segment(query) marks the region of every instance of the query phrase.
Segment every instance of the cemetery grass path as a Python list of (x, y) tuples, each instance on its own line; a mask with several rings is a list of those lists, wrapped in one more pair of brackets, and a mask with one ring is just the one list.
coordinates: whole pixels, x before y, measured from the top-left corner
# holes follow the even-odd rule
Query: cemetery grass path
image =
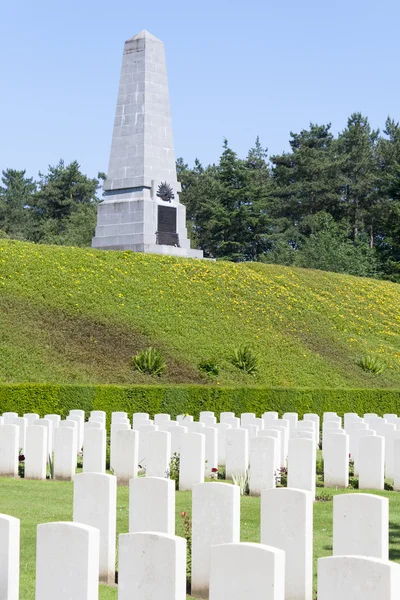
[[(388, 388), (400, 387), (400, 284), (319, 271), (256, 263), (217, 262), (126, 252), (107, 252), (84, 248), (38, 245), (2, 239), (0, 246), (0, 383), (14, 382), (99, 384), (210, 383), (225, 385), (257, 384), (272, 387)], [(132, 355), (151, 345), (161, 350), (168, 365), (166, 373), (156, 378), (132, 370)], [(251, 344), (261, 359), (258, 377), (244, 374), (231, 363), (233, 350), (244, 343)], [(379, 356), (387, 367), (379, 376), (365, 371), (357, 364), (360, 358), (370, 354)], [(219, 377), (208, 377), (198, 369), (199, 362), (217, 358), (220, 368)]]
[[(0, 478), (0, 512), (21, 519), (21, 569), (20, 600), (34, 600), (36, 527), (39, 523), (55, 521), (68, 521), (72, 519), (72, 484), (67, 482), (43, 481), (29, 481), (22, 479)], [(315, 585), (316, 561), (318, 557), (330, 555), (332, 551), (332, 501), (314, 503), (314, 583)], [(259, 542), (260, 502), (259, 498), (243, 497), (241, 504), (241, 541)], [(390, 559), (400, 563), (400, 492), (370, 492), (389, 498), (390, 522)], [(117, 534), (128, 531), (128, 487), (118, 487), (117, 519)], [(176, 498), (176, 535), (183, 535), (183, 523), (180, 514), (184, 511), (191, 515), (191, 494), (187, 492), (178, 492)], [(101, 585), (99, 600), (117, 600), (117, 588)], [(327, 497), (339, 492), (327, 489), (317, 488), (317, 496)], [(357, 493), (357, 490), (347, 490), (343, 493)]]

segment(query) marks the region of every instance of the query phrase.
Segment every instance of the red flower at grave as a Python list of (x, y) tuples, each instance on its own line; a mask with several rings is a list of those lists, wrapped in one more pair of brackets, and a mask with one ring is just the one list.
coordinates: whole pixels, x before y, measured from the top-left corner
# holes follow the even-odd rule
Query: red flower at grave
[(19, 462), (21, 462), (25, 461), (25, 457), (22, 453), (18, 458)]
[(217, 473), (218, 472), (218, 468), (215, 468), (215, 467), (211, 469), (212, 474), (213, 473)]

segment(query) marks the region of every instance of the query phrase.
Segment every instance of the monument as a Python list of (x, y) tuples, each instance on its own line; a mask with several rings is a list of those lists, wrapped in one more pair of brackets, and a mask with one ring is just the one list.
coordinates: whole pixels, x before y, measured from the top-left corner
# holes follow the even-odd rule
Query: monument
[(107, 179), (104, 184), (104, 200), (98, 207), (97, 224), (95, 236), (92, 241), (92, 247), (101, 249), (118, 250), (174, 255), (186, 257), (203, 258), (203, 251), (191, 249), (186, 228), (186, 208), (179, 201), (180, 184), (177, 180), (173, 141), (164, 46), (161, 41), (145, 30), (125, 42)]

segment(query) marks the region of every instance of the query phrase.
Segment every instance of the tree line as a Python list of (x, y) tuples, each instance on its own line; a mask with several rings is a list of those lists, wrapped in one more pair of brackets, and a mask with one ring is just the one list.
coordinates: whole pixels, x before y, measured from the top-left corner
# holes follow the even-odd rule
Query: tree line
[[(347, 127), (335, 137), (329, 125), (310, 124), (308, 129), (290, 135), (290, 151), (270, 157), (258, 138), (245, 159), (238, 157), (225, 139), (219, 162), (205, 167), (197, 159), (192, 169), (180, 158), (177, 162), (178, 179), (182, 182), (181, 200), (187, 207), (188, 230), (193, 246), (203, 249), (206, 257), (236, 261), (259, 261), (389, 279), (400, 282), (400, 124), (388, 117), (383, 132), (372, 129), (367, 118), (358, 112), (348, 118)], [(37, 242), (86, 246), (90, 245), (96, 221), (96, 212), (103, 173), (93, 180), (82, 174), (77, 161), (67, 165), (61, 162), (35, 181), (26, 177), (24, 171), (4, 170), (0, 193), (0, 235)]]

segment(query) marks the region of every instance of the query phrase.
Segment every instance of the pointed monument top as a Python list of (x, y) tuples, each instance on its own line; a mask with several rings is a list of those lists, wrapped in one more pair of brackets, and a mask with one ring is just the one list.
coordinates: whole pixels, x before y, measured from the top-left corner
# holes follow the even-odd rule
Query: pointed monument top
[(162, 41), (153, 35), (146, 30), (142, 30), (142, 31), (130, 38), (129, 41), (131, 41), (140, 39), (144, 39), (160, 42)]

